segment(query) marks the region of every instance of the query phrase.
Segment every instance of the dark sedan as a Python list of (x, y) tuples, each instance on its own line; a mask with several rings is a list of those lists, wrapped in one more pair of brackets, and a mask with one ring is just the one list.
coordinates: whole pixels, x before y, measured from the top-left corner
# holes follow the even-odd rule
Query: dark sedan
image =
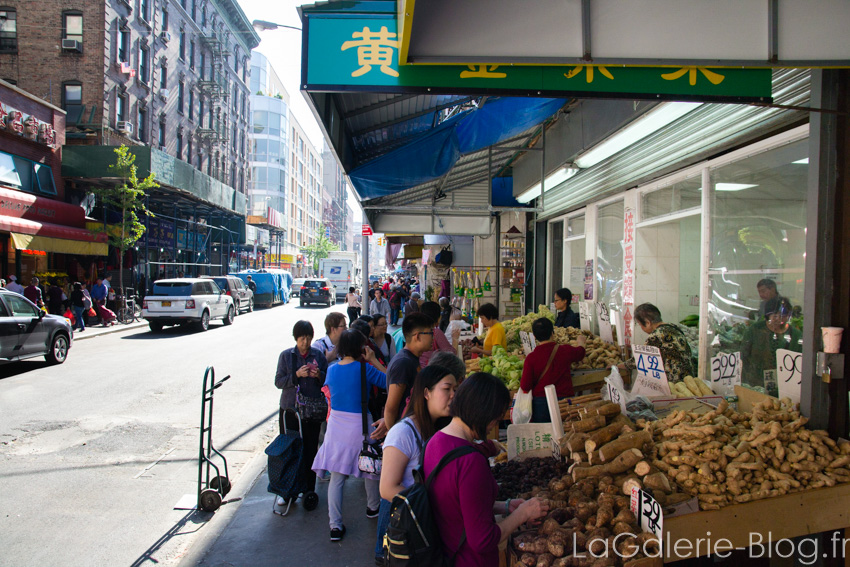
[(11, 291), (0, 289), (0, 361), (12, 361), (41, 356), (51, 363), (60, 364), (65, 361), (72, 343), (72, 334), (70, 322), (65, 317), (47, 314), (23, 296)]

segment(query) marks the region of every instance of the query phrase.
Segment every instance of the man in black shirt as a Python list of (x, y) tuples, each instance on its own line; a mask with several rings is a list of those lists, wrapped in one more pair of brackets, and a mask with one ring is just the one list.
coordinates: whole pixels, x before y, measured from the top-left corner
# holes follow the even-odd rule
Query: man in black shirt
[(388, 429), (401, 419), (408, 400), (410, 390), (420, 369), (419, 358), (423, 353), (431, 349), (433, 338), (433, 321), (427, 316), (419, 312), (409, 314), (403, 319), (402, 328), (406, 343), (405, 347), (391, 359), (387, 371), (388, 395), (387, 401), (384, 411), (385, 424)]
[(564, 328), (569, 327), (580, 328), (580, 318), (579, 314), (572, 311), (570, 307), (572, 296), (571, 291), (567, 288), (563, 288), (556, 291), (554, 299), (555, 306), (558, 312), (554, 325), (556, 327), (560, 327)]
[(256, 294), (257, 290), (257, 286), (250, 275), (248, 275), (247, 278), (247, 285), (249, 289), (254, 293), (252, 294)]

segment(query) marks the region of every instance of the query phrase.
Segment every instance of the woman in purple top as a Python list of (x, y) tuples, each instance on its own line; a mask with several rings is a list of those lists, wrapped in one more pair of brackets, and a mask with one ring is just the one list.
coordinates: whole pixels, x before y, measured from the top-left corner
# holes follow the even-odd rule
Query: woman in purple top
[[(524, 523), (546, 516), (549, 507), (537, 497), (529, 500), (513, 499), (496, 502), (498, 487), (493, 477), (486, 457), (477, 451), (450, 462), (429, 487), (429, 498), (447, 558), (455, 556), (455, 567), (488, 567), (499, 564), (498, 545)], [(459, 386), (451, 406), (452, 422), (432, 437), (425, 450), (424, 472), (427, 477), (442, 457), (455, 448), (466, 446), (476, 446), (475, 439), (485, 439), (488, 432), (509, 407), (511, 397), (507, 389), (499, 379), (490, 374), (478, 372), (471, 375)], [(497, 523), (496, 514), (507, 516)]]
[[(358, 465), (359, 455), (364, 442), (363, 425), (361, 369), (365, 367), (367, 397), (372, 385), (386, 390), (386, 375), (372, 365), (375, 361), (374, 352), (365, 347), (365, 337), (360, 331), (346, 330), (340, 337), (337, 348), (342, 360), (329, 368), (323, 389), (329, 399), (330, 412), (324, 441), (312, 464), (312, 470), (319, 474), (329, 471), (331, 475), (328, 491), (328, 506), (331, 541), (340, 541), (344, 536), (346, 530), (342, 520), (342, 508), (343, 488), (348, 476), (364, 477), (367, 496), (366, 517), (377, 518), (380, 504), (379, 477), (361, 472)], [(388, 433), (382, 418), (367, 427), (371, 442), (382, 438)]]

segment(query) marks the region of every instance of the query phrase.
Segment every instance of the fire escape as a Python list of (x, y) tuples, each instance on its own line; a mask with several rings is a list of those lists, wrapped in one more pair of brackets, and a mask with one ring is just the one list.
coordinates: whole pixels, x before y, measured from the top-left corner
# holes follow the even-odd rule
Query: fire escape
[(208, 148), (209, 158), (212, 162), (212, 176), (225, 183), (227, 179), (227, 153), (228, 131), (224, 118), (227, 114), (229, 93), (227, 82), (227, 68), (225, 59), (230, 53), (228, 48), (229, 42), (229, 32), (216, 31), (214, 26), (204, 30), (201, 38), (203, 46), (207, 48), (211, 58), (209, 72), (198, 84), (202, 95), (205, 95), (210, 104), (208, 115), (201, 117), (201, 127), (196, 131), (200, 142)]

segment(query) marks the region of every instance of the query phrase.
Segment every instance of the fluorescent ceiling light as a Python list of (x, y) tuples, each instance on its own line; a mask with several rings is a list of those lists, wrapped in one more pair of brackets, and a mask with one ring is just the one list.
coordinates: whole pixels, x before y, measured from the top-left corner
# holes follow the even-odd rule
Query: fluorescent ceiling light
[[(555, 187), (574, 176), (580, 170), (576, 167), (564, 166), (555, 171), (545, 178), (545, 189), (549, 190)], [(518, 196), (515, 198), (522, 203), (527, 203), (541, 195), (541, 183), (536, 183)]]
[(756, 187), (759, 185), (753, 184), (727, 183), (716, 183), (715, 186), (715, 191), (721, 191), (732, 192), (739, 191), (750, 188)]
[(580, 168), (589, 168), (630, 146), (640, 140), (652, 134), (702, 105), (702, 103), (694, 102), (672, 102), (661, 104), (641, 116), (611, 137), (579, 155), (574, 163)]
[(790, 162), (793, 164), (809, 164), (809, 159), (808, 157), (796, 161)]

